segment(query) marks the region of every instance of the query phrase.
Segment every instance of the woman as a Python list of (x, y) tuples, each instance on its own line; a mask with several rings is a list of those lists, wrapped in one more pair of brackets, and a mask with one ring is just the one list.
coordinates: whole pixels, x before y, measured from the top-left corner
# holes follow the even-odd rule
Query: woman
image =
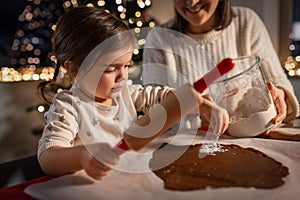
[[(187, 81), (192, 83), (200, 77), (222, 59), (228, 57), (234, 58), (243, 56), (256, 55), (261, 58), (261, 66), (268, 82), (268, 86), (274, 101), (278, 114), (272, 121), (278, 125), (283, 121), (288, 121), (293, 119), (299, 115), (299, 104), (291, 84), (284, 72), (281, 66), (276, 52), (273, 47), (268, 33), (263, 23), (256, 13), (248, 8), (238, 7), (232, 7), (230, 0), (174, 0), (175, 12), (175, 17), (161, 26), (163, 28), (155, 28), (149, 32), (143, 58), (144, 62), (143, 73), (142, 77), (144, 84), (157, 84), (168, 85), (172, 87)], [(156, 67), (153, 67), (153, 63), (157, 63)], [(151, 62), (152, 66), (146, 66)]]

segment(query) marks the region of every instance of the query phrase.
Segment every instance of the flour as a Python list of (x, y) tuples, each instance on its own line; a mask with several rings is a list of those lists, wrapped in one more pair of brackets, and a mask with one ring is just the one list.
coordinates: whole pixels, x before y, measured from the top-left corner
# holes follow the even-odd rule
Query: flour
[(230, 122), (228, 130), (230, 135), (238, 137), (251, 137), (256, 136), (262, 133), (268, 129), (273, 126), (272, 120), (276, 115), (276, 108), (271, 100), (271, 96), (265, 91), (261, 88), (254, 87), (247, 90), (244, 94), (242, 98), (237, 102), (237, 106), (235, 110), (231, 113), (229, 113), (230, 117)]
[(250, 117), (252, 114), (260, 112), (267, 111), (271, 104), (270, 100), (268, 95), (266, 95), (266, 92), (261, 90), (260, 88), (251, 88), (246, 91), (241, 99), (237, 102), (237, 106), (233, 112), (229, 112), (230, 118), (230, 123), (234, 123), (246, 118)]
[(252, 84), (252, 80), (251, 76), (244, 74), (243, 76), (237, 77), (233, 80), (235, 81), (229, 80), (211, 87), (217, 87), (213, 89), (215, 98), (214, 97), (220, 106), (227, 109), (228, 113), (230, 114), (234, 113), (237, 109), (239, 102), (243, 100), (244, 99), (244, 95), (253, 87)]

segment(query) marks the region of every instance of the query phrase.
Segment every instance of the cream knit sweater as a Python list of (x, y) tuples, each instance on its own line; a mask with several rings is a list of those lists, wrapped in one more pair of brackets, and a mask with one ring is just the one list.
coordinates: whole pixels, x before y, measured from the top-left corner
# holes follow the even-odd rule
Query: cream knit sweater
[(228, 27), (220, 31), (214, 30), (204, 34), (192, 34), (186, 35), (167, 29), (173, 21), (171, 21), (161, 26), (167, 28), (154, 28), (148, 33), (143, 57), (143, 70), (142, 79), (144, 84), (158, 84), (167, 85), (175, 88), (187, 81), (191, 83), (197, 80), (223, 59), (229, 57), (235, 58), (241, 56), (258, 55), (261, 59), (261, 64), (266, 80), (285, 90), (288, 108), (288, 114), (286, 121), (290, 120), (299, 115), (299, 103), (294, 93), (294, 90), (282, 68), (277, 54), (273, 47), (268, 33), (263, 23), (256, 13), (249, 8), (237, 7), (232, 8), (236, 16)]
[(45, 114), (46, 124), (43, 134), (39, 142), (38, 153), (38, 158), (44, 150), (53, 146), (67, 147), (71, 147), (75, 145), (83, 144), (100, 143), (100, 142), (107, 143), (112, 147), (118, 143), (123, 137), (123, 132), (128, 128), (129, 128), (137, 116), (137, 111), (141, 111), (146, 112), (150, 106), (160, 102), (165, 99), (168, 93), (171, 89), (168, 87), (143, 87), (140, 85), (128, 85), (123, 88), (119, 96), (114, 99), (115, 105), (111, 106), (104, 105), (96, 102), (85, 94), (80, 88), (74, 86), (69, 90), (64, 90), (56, 95), (50, 108)]

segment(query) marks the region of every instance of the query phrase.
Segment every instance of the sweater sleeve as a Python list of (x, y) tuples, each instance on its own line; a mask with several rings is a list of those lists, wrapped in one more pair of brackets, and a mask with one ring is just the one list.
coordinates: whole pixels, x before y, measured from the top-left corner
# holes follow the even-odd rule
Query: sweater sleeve
[(254, 55), (258, 55), (261, 59), (261, 66), (267, 81), (271, 82), (276, 86), (284, 90), (286, 95), (286, 100), (288, 111), (287, 117), (285, 121), (288, 121), (293, 119), (299, 115), (299, 103), (295, 95), (293, 86), (287, 77), (281, 65), (277, 54), (274, 48), (268, 32), (265, 26), (262, 21), (255, 12), (249, 9), (246, 9), (245, 17), (246, 16), (247, 23), (245, 23), (247, 27), (250, 31), (251, 49)]
[(77, 121), (77, 113), (73, 105), (71, 95), (66, 92), (62, 92), (57, 94), (49, 110), (45, 113), (45, 117), (46, 123), (41, 139), (39, 140), (38, 153), (38, 158), (44, 150), (53, 146), (71, 147), (74, 143), (74, 141), (79, 129)]
[(130, 88), (131, 97), (137, 111), (146, 113), (152, 105), (159, 103), (165, 99), (170, 91), (174, 90), (166, 86), (163, 87), (159, 86), (149, 86), (143, 87), (140, 85), (132, 85), (134, 86)]
[(159, 27), (156, 27), (149, 32), (147, 36), (146, 44), (144, 48), (143, 61), (143, 71), (142, 76), (143, 84), (160, 85), (176, 88), (183, 84), (187, 82), (192, 82), (196, 80), (201, 77), (201, 73), (202, 71), (199, 67), (199, 60), (202, 60), (202, 50), (203, 50), (195, 40), (186, 35), (173, 30), (168, 29)]
[(143, 84), (154, 84), (167, 85), (167, 72), (165, 67), (162, 67), (167, 64), (165, 58), (166, 58), (165, 53), (161, 47), (160, 49), (161, 42), (160, 44), (161, 37), (159, 37), (158, 38), (156, 29), (152, 29), (147, 35), (146, 44), (143, 50), (143, 61), (142, 76)]

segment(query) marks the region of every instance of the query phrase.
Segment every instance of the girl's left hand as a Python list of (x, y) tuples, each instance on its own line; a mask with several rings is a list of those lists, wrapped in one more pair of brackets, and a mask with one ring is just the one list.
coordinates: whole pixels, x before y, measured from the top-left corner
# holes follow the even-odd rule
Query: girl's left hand
[(213, 102), (209, 96), (202, 97), (200, 94), (196, 94), (198, 95), (199, 109), (201, 119), (209, 123), (214, 129), (214, 133), (222, 134), (223, 133), (227, 130), (229, 123), (229, 115), (227, 111)]
[(119, 157), (111, 148), (107, 143), (97, 143), (93, 144), (90, 144), (83, 148), (80, 159), (82, 168), (85, 170), (88, 175), (95, 179), (100, 180), (105, 176), (106, 176), (109, 171), (119, 162)]
[(267, 134), (281, 124), (284, 119), (286, 118), (287, 112), (287, 106), (285, 100), (285, 94), (284, 90), (280, 89), (275, 86), (270, 82), (268, 82), (267, 85), (271, 95), (273, 99), (274, 104), (277, 110), (277, 115), (273, 118), (273, 122), (275, 125), (272, 129), (268, 130), (266, 134)]

